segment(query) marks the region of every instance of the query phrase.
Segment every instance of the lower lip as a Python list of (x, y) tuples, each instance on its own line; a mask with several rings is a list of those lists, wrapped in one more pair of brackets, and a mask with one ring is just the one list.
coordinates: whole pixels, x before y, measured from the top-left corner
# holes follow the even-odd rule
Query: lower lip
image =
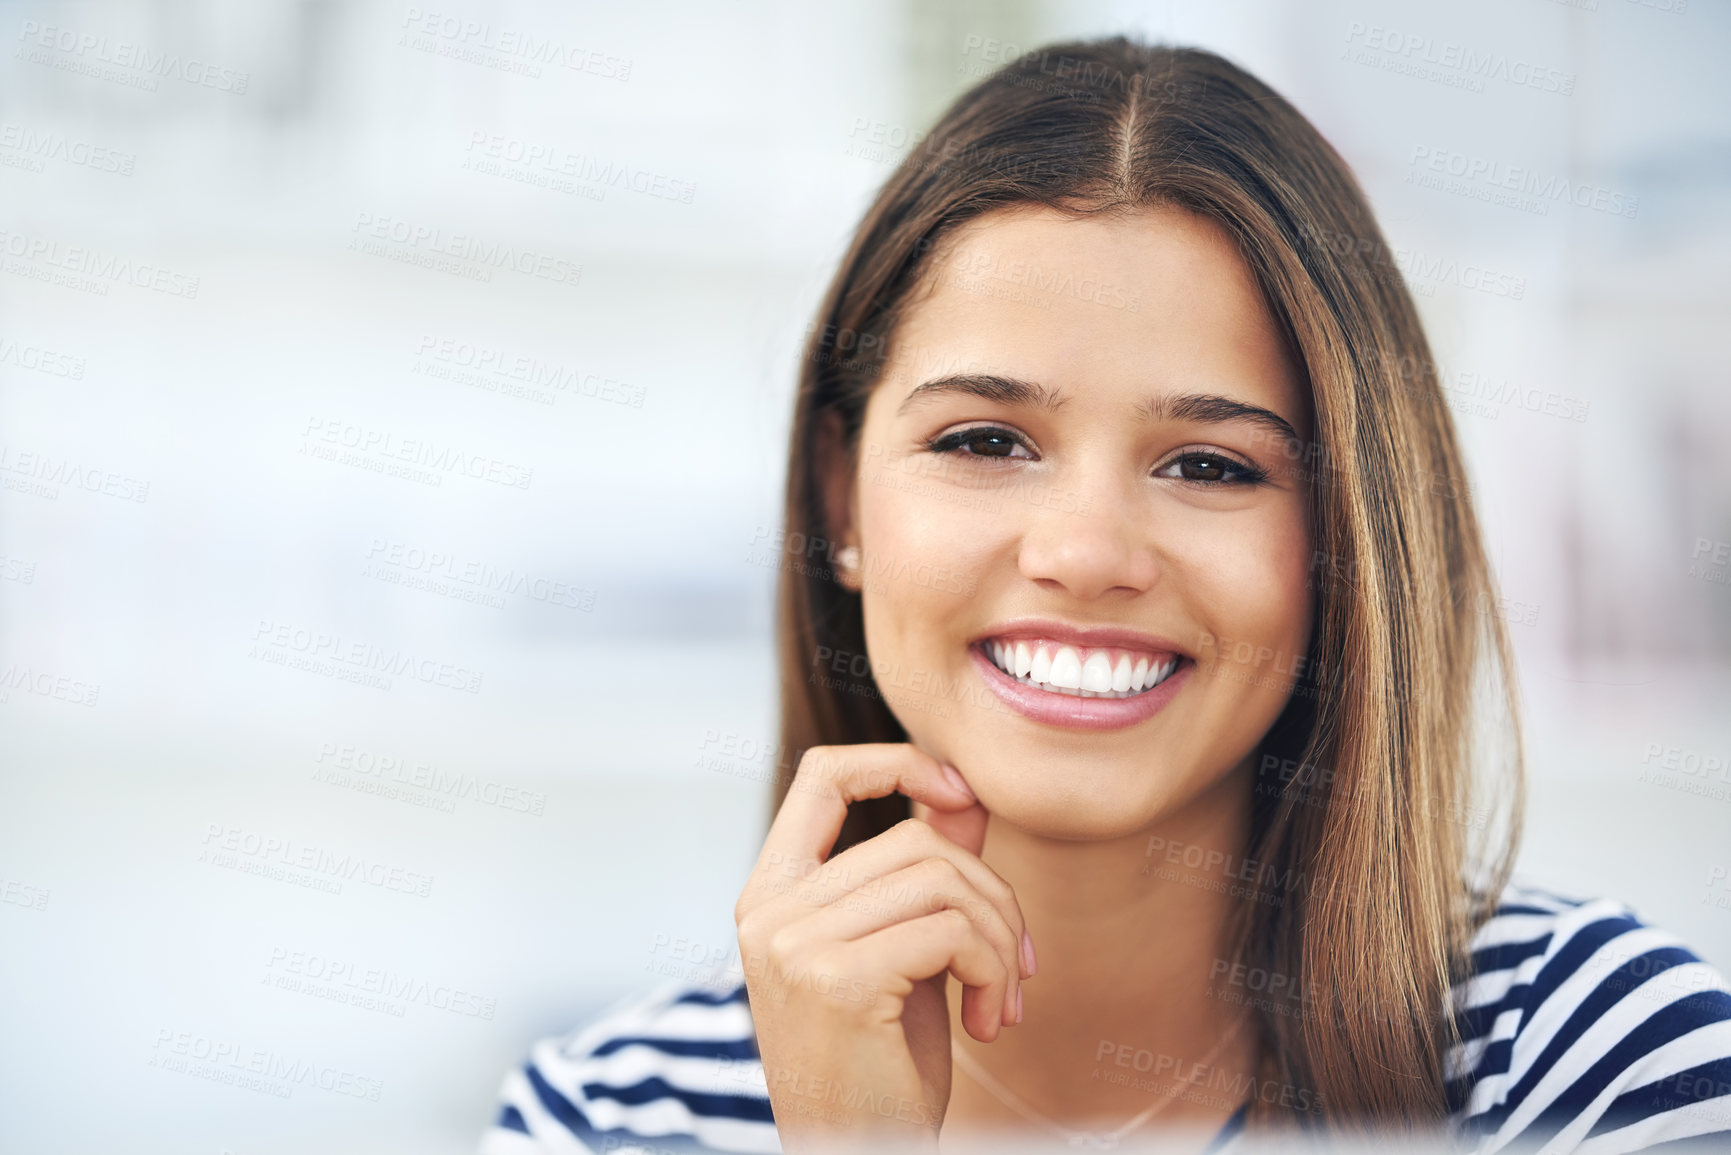
[(1114, 730), (1134, 725), (1156, 714), (1176, 695), (1194, 667), (1194, 662), (1182, 658), (1178, 669), (1153, 690), (1127, 698), (1086, 698), (1041, 690), (1012, 678), (997, 667), (978, 645), (970, 648), (974, 663), (994, 693), (1014, 711), (1036, 722), (1066, 728), (1090, 730)]

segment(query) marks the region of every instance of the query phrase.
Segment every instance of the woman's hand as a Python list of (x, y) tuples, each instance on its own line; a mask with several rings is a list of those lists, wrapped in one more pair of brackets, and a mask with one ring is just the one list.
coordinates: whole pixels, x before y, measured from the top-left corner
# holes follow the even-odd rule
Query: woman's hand
[[(978, 858), (988, 815), (957, 773), (906, 743), (815, 747), (806, 752), (734, 912), (751, 1009), (782, 1150), (882, 1149), (886, 1143), (933, 1151), (950, 1092), (951, 1058), (946, 990), (948, 973), (963, 983), (961, 1021), (971, 1036), (988, 1043), (1020, 1016), (1020, 981), (1029, 975), (1023, 914), (1009, 885)], [(930, 822), (914, 818), (828, 859), (850, 802), (900, 791), (923, 805)]]

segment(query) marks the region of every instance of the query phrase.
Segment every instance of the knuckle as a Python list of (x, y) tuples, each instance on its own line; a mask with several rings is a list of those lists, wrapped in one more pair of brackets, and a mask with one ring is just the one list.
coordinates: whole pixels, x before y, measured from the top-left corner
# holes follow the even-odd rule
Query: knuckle
[(837, 747), (810, 747), (801, 756), (796, 771), (796, 776), (814, 777), (823, 775), (825, 767), (833, 761)]
[(915, 844), (922, 844), (935, 835), (935, 831), (927, 822), (915, 817), (909, 817), (895, 824), (888, 833), (895, 835), (900, 840)]
[[(860, 761), (860, 756), (855, 748), (845, 745), (808, 748), (801, 757), (795, 773), (795, 780), (802, 783), (802, 788), (808, 791), (820, 789), (823, 782), (842, 787), (847, 793), (862, 783), (874, 787), (881, 777), (878, 772), (865, 773), (869, 766)], [(890, 785), (894, 785), (892, 774)]]
[(988, 867), (984, 888), (988, 896), (1007, 909), (1014, 910), (1019, 909), (1019, 902), (1016, 897), (1012, 886), (1000, 875)]
[(954, 889), (966, 889), (969, 881), (959, 867), (949, 858), (942, 856), (936, 856), (926, 860), (926, 868), (936, 874), (941, 882)]
[(981, 861), (983, 888), (990, 891), (994, 894), (1001, 894), (1006, 897), (1013, 897), (1013, 889), (1007, 880), (994, 869)]
[(783, 925), (771, 933), (764, 944), (764, 954), (781, 964), (792, 960), (798, 952), (800, 938), (790, 925)]
[(955, 907), (947, 907), (938, 913), (952, 934), (967, 935), (974, 932), (974, 926), (972, 918), (966, 912)]

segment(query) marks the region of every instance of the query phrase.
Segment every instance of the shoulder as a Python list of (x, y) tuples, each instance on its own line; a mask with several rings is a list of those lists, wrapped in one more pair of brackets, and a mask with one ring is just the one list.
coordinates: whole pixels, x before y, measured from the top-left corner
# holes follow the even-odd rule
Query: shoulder
[(743, 983), (711, 985), (672, 984), (626, 998), (573, 1031), (534, 1043), (528, 1061), (505, 1076), (499, 1115), (480, 1145), (481, 1155), (542, 1155), (549, 1152), (761, 1152), (780, 1152)]
[(1672, 935), (1642, 922), (1629, 908), (1613, 900), (1568, 898), (1529, 886), (1510, 886), (1472, 941), (1471, 974), (1454, 988), (1454, 1012), (1462, 1040), (1445, 1058), (1452, 1124), (1484, 1154), (1508, 1148), (1607, 1153), (1640, 1150), (1655, 1144), (1731, 1132), (1731, 991), (1724, 978)]

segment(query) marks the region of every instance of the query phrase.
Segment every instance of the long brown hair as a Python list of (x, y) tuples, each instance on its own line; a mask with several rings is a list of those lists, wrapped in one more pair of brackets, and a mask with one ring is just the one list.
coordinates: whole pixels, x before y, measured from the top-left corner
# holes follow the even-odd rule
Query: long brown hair
[[(1245, 902), (1235, 930), (1239, 961), (1285, 977), (1288, 988), (1308, 992), (1303, 1015), (1257, 1011), (1264, 1074), (1310, 1092), (1329, 1126), (1350, 1130), (1433, 1126), (1450, 1108), (1441, 1059), (1455, 1037), (1449, 989), (1465, 975), (1467, 942), (1506, 881), (1519, 831), (1523, 760), (1510, 652), (1451, 420), (1413, 301), (1348, 166), (1299, 112), (1266, 85), (1213, 53), (1114, 39), (1056, 45), (1010, 63), (963, 94), (900, 164), (871, 206), (825, 297), (801, 364), (791, 439), (778, 615), (783, 766), (810, 746), (906, 740), (904, 731), (871, 683), (859, 596), (834, 581), (824, 512), (820, 425), (838, 421), (849, 459), (900, 311), (938, 242), (962, 223), (998, 208), (1034, 204), (1077, 215), (1167, 204), (1210, 217), (1233, 235), (1310, 387), (1316, 441), (1307, 448), (1316, 578), (1311, 648), (1290, 701), (1257, 750), (1264, 773), (1252, 802), (1251, 855), (1281, 877), (1306, 880), (1277, 903)], [(908, 799), (897, 795), (853, 805), (836, 853), (908, 817)], [(1489, 749), (1508, 756), (1496, 769), (1474, 758), (1484, 720), (1504, 724)], [(822, 676), (839, 661), (855, 668), (852, 682)], [(783, 774), (773, 794), (778, 809), (789, 785)], [(1275, 1112), (1252, 1098), (1260, 1119)]]

